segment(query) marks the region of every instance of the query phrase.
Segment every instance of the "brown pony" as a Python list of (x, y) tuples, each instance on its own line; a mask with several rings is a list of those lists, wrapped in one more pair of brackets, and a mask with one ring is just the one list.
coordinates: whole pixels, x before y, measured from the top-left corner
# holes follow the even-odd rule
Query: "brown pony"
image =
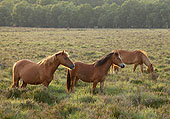
[(34, 63), (28, 60), (21, 60), (16, 62), (13, 66), (13, 83), (12, 88), (17, 87), (19, 87), (19, 80), (22, 79), (23, 83), (21, 87), (21, 88), (25, 88), (27, 85), (28, 84), (34, 84), (32, 85), (42, 84), (47, 87), (48, 87), (49, 83), (53, 80), (53, 75), (56, 70), (60, 64), (65, 66), (71, 69), (73, 69), (75, 67), (71, 60), (69, 58), (67, 54), (63, 51), (61, 52), (60, 52), (48, 57), (45, 59), (37, 63)]
[(109, 69), (112, 64), (114, 64), (118, 65), (122, 68), (126, 67), (125, 66), (122, 61), (120, 57), (119, 56), (118, 52), (116, 52), (116, 51), (111, 53), (99, 60), (92, 64), (85, 64), (81, 62), (75, 62), (75, 69), (69, 70), (68, 69), (67, 80), (67, 92), (69, 92), (71, 87), (71, 91), (72, 91), (75, 84), (79, 79), (85, 82), (91, 83), (92, 81), (93, 83), (92, 93), (94, 94), (97, 83), (100, 82), (100, 87), (101, 93), (103, 92), (103, 88), (105, 79)]
[[(130, 51), (122, 50), (118, 50), (118, 54), (119, 53), (121, 58), (124, 63), (128, 65), (133, 64), (134, 64), (133, 72), (135, 72), (137, 66), (140, 65), (142, 74), (143, 72), (143, 64), (144, 64), (148, 67), (147, 71), (149, 72), (147, 73), (152, 73), (154, 70), (153, 65), (150, 61), (147, 55), (144, 51), (140, 50)], [(117, 66), (112, 65), (111, 69), (113, 72), (113, 66), (114, 68), (115, 71), (119, 71), (119, 67)]]

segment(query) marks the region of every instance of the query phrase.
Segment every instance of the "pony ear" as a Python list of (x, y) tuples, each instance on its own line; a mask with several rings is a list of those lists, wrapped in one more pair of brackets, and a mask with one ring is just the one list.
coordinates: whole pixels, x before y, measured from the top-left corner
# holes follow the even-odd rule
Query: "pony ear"
[(62, 56), (65, 52), (65, 51), (64, 49), (62, 52)]
[(55, 56), (57, 57), (59, 54), (60, 53), (56, 53)]

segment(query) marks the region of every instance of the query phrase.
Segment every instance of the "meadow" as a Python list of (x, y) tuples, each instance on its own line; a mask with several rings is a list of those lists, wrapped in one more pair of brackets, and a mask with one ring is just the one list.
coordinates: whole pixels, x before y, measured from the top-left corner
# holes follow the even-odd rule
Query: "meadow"
[[(0, 119), (81, 119), (170, 119), (170, 29), (66, 29), (44, 28), (4, 27), (0, 27)], [(134, 66), (128, 65), (117, 74), (115, 73), (109, 73), (105, 80), (104, 91), (104, 95), (100, 94), (99, 85), (97, 87), (98, 93), (92, 96), (91, 92), (92, 84), (79, 81), (74, 89), (72, 93), (67, 94), (66, 89), (66, 77), (67, 69), (61, 65), (54, 74), (54, 79), (47, 89), (41, 85), (34, 86), (28, 84), (26, 89), (11, 89), (12, 81), (12, 67), (15, 62), (21, 59), (28, 59), (37, 62), (50, 55), (62, 50), (66, 50), (73, 62), (80, 61), (87, 63), (92, 63), (106, 55), (112, 51), (117, 49), (133, 50), (140, 49), (146, 51), (151, 61), (154, 65), (155, 71), (152, 75), (146, 72), (146, 67), (143, 75), (140, 71), (138, 66), (135, 74), (132, 70)]]

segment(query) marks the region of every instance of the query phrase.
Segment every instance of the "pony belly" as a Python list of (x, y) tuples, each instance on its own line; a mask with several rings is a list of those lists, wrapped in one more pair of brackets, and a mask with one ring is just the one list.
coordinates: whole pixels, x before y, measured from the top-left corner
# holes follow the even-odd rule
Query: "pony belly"
[(94, 81), (92, 80), (85, 80), (81, 79), (83, 82), (92, 83)]
[(23, 81), (29, 84), (36, 85), (43, 83), (41, 82), (43, 81), (36, 80), (32, 81), (24, 80)]
[(40, 82), (36, 82), (34, 83), (30, 83), (28, 84), (35, 85), (42, 84)]
[(39, 76), (31, 76), (25, 75), (20, 78), (24, 81), (24, 82), (29, 84), (36, 85), (41, 84), (43, 81), (40, 80)]
[(77, 78), (83, 81), (84, 82), (90, 83), (94, 81), (93, 80), (84, 75), (80, 75), (76, 77), (79, 77)]

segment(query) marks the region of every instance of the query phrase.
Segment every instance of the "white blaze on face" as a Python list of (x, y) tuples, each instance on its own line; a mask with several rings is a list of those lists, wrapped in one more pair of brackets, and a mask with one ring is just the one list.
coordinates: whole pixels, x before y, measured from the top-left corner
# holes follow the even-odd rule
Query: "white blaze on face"
[(119, 55), (118, 57), (121, 59), (121, 57)]

